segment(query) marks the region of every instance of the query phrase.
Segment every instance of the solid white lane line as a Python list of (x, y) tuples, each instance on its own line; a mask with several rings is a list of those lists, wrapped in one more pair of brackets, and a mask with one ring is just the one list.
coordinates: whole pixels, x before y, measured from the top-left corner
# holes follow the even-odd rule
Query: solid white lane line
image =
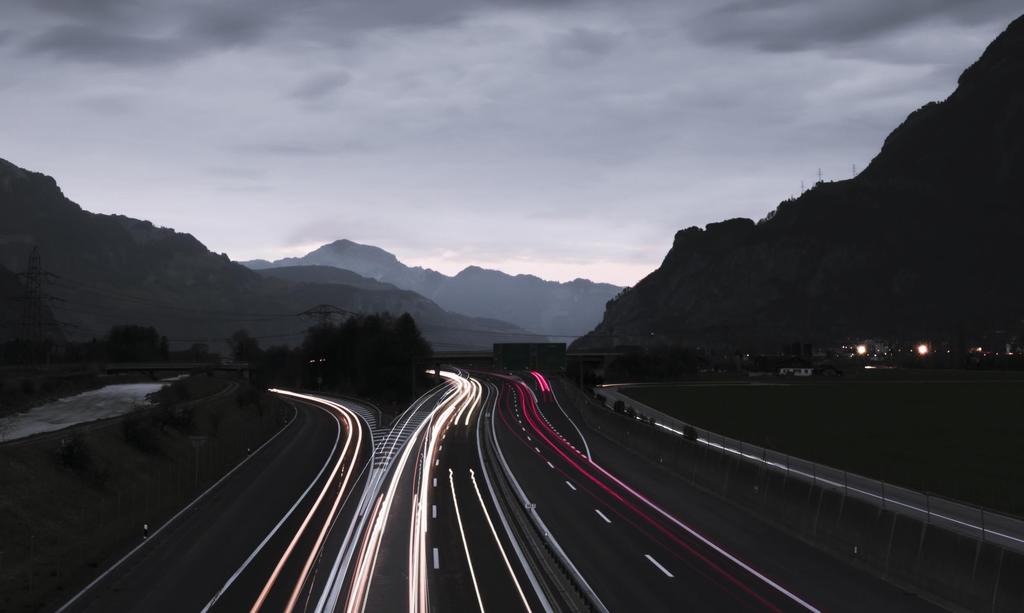
[(606, 523), (612, 523), (610, 519), (603, 513), (599, 510), (595, 508), (595, 513), (601, 517)]
[(438, 548), (434, 546), (433, 551), (433, 568), (438, 570), (439, 566), (439, 555)]
[(467, 562), (470, 571), (470, 575), (479, 607), (480, 611), (483, 612), (484, 608), (481, 595), (467, 541), (461, 517), (460, 510), (454, 484), (454, 474), (451, 468), (449, 470), (449, 477), (453, 503), (457, 523), (462, 541)]
[(432, 518), (435, 518), (436, 520), (437, 514), (437, 509), (436, 504), (433, 504), (432, 507)]
[(570, 482), (569, 481), (565, 481), (566, 484), (574, 491), (576, 491), (577, 488)]
[(531, 613), (532, 610), (509, 560), (489, 514), (475, 478), (474, 470), (470, 469), (470, 476), (480, 505), (502, 557), (524, 605), (526, 612)]
[(670, 572), (649, 554), (645, 554), (645, 557), (655, 566), (662, 572), (667, 576), (674, 579), (674, 575)]
[(549, 467), (553, 469), (555, 468), (553, 464), (549, 461), (546, 462)]

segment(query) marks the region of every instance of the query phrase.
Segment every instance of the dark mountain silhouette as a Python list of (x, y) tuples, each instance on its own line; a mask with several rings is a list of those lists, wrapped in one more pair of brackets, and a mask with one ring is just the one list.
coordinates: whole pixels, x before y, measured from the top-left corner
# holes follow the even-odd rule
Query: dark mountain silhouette
[(600, 319), (606, 302), (622, 289), (617, 286), (580, 279), (565, 283), (547, 281), (531, 275), (511, 275), (498, 271), (471, 266), (451, 277), (430, 269), (405, 265), (392, 254), (377, 247), (364, 245), (347, 240), (339, 240), (323, 246), (299, 258), (287, 258), (273, 262), (258, 260), (243, 263), (254, 269), (263, 270), (284, 267), (294, 268), (299, 265), (332, 266), (421, 294), (433, 300), (446, 309), (471, 316), (496, 318), (542, 334), (576, 336), (591, 330)]
[[(56, 318), (79, 326), (68, 330), (71, 338), (101, 336), (114, 324), (152, 325), (178, 344), (210, 342), (219, 345), (234, 331), (244, 327), (267, 344), (297, 342), (311, 321), (296, 315), (318, 304), (331, 304), (353, 312), (411, 313), (426, 336), (439, 349), (462, 347), (488, 347), (494, 341), (518, 339), (524, 331), (508, 323), (450, 313), (419, 294), (336, 272), (328, 283), (312, 276), (287, 280), (262, 275), (209, 250), (193, 237), (126, 216), (89, 213), (64, 196), (53, 178), (0, 161), (0, 285), (8, 293), (16, 289), (2, 271), (23, 271), (33, 245), (38, 245), (45, 268), (58, 276), (49, 284), (49, 292), (65, 301), (54, 305)], [(4, 296), (3, 313), (7, 321), (12, 296)], [(9, 338), (14, 332), (7, 326), (0, 328), (0, 337)]]
[(299, 283), (340, 284), (370, 290), (384, 290), (393, 291), (399, 288), (389, 283), (385, 283), (363, 276), (351, 271), (330, 266), (313, 265), (311, 266), (294, 266), (272, 267), (257, 270), (264, 276)]
[(947, 339), (1020, 326), (1024, 313), (1024, 64), (1024, 17), (1016, 19), (961, 76), (956, 91), (943, 102), (931, 103), (912, 113), (886, 140), (879, 154), (859, 176), (847, 181), (820, 183), (795, 200), (785, 201), (761, 223), (742, 218), (679, 231), (662, 265), (630, 290), (609, 303), (602, 322), (593, 333), (577, 342), (579, 347), (625, 344), (679, 343), (723, 347), (777, 346), (788, 341), (828, 342), (846, 338)]

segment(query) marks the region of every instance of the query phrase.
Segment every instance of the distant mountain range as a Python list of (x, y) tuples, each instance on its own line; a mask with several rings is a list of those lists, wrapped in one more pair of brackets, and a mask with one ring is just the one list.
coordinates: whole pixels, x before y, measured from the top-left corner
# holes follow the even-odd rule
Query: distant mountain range
[(681, 230), (660, 267), (609, 305), (596, 331), (576, 343), (579, 348), (671, 342), (724, 348), (765, 347), (778, 349), (780, 341), (832, 342), (843, 338), (956, 339), (996, 330), (1024, 330), (1024, 17), (1015, 20), (961, 76), (956, 91), (942, 103), (930, 103), (910, 115), (886, 140), (879, 154), (859, 176), (847, 181), (820, 183), (796, 199), (784, 202), (765, 220), (737, 219)]
[(0, 339), (11, 338), (16, 332), (22, 288), (12, 273), (25, 270), (31, 248), (38, 245), (45, 269), (56, 276), (46, 279), (46, 292), (59, 300), (51, 303), (57, 319), (74, 325), (66, 328), (67, 336), (80, 339), (103, 335), (113, 324), (154, 325), (180, 347), (193, 342), (219, 344), (235, 330), (245, 328), (265, 345), (298, 342), (311, 320), (297, 314), (321, 303), (360, 313), (411, 313), (435, 349), (484, 348), (494, 342), (524, 339), (525, 330), (505, 322), (449, 312), (421, 295), (334, 269), (309, 268), (291, 275), (283, 268), (281, 277), (262, 275), (209, 250), (193, 237), (126, 216), (89, 213), (64, 196), (54, 179), (0, 160), (0, 311), (5, 325), (0, 327)]
[(301, 257), (286, 258), (272, 262), (257, 260), (242, 263), (251, 268), (284, 278), (298, 278), (316, 274), (322, 281), (327, 279), (322, 272), (303, 271), (299, 267), (326, 266), (353, 272), (368, 278), (423, 295), (448, 310), (472, 316), (493, 318), (510, 322), (528, 330), (566, 340), (589, 332), (600, 320), (607, 302), (621, 291), (622, 287), (580, 279), (564, 283), (547, 281), (531, 275), (510, 275), (499, 271), (470, 266), (452, 277), (430, 269), (405, 265), (392, 254), (375, 246), (364, 245), (347, 240), (339, 240), (320, 247)]

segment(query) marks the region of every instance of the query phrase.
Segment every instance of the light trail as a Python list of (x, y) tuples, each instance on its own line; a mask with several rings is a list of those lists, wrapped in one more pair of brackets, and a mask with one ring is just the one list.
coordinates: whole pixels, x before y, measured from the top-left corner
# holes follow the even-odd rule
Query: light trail
[[(807, 610), (818, 612), (816, 608), (719, 546), (670, 514), (616, 477), (594, 461), (571, 446), (547, 421), (540, 412), (529, 388), (520, 382), (514, 382), (514, 388), (523, 396), (523, 415), (533, 430), (560, 456), (580, 473), (612, 497), (623, 504), (657, 530), (707, 564), (732, 583), (769, 608), (777, 609), (745, 584), (714, 562), (694, 549), (606, 484), (584, 467), (583, 463), (593, 468), (638, 500), (702, 543), (773, 589)], [(556, 445), (556, 439), (569, 448), (575, 459)]]
[[(370, 471), (355, 513), (356, 520), (350, 523), (339, 552), (332, 565), (319, 599), (314, 609), (317, 613), (332, 612), (336, 610), (344, 588), (349, 577), (349, 567), (353, 559), (360, 560), (366, 555), (368, 533), (366, 527), (377, 520), (379, 505), (384, 501), (380, 493), (384, 481), (395, 462), (393, 452), (405, 433), (412, 429), (412, 439), (417, 436), (423, 422), (416, 422), (415, 418), (424, 405), (440, 394), (447, 395), (451, 390), (446, 388), (437, 388), (422, 396), (397, 418), (397, 423), (375, 449), (375, 457), (391, 458), (381, 467), (375, 468), (369, 463)], [(346, 603), (352, 600), (352, 590), (367, 587), (353, 584), (353, 588), (346, 592)]]
[[(487, 463), (484, 459), (484, 447), (483, 440), (486, 420), (490, 422), (489, 434), (496, 448), (498, 448), (497, 457), (501, 467), (505, 470), (524, 500), (525, 496), (512, 476), (505, 459), (501, 454), (494, 427), (494, 418), (498, 410), (498, 405), (501, 395), (497, 384), (487, 381), (488, 397), (492, 399), (490, 407), (491, 411), (477, 421), (476, 432), (476, 445), (480, 468), (487, 486), (487, 490), (502, 526), (540, 604), (545, 613), (553, 613), (553, 610), (530, 565), (526, 560), (523, 551), (512, 530), (508, 518), (503, 510), (495, 492), (495, 488), (487, 467)], [(598, 608), (599, 613), (607, 613), (603, 608)], [(489, 420), (484, 419), (489, 416)]]
[[(283, 390), (271, 389), (271, 392), (327, 406), (335, 410), (346, 423), (346, 440), (337, 461), (323, 487), (271, 574), (250, 610), (254, 613), (260, 610), (280, 576), (283, 568), (294, 551), (330, 490), (334, 486), (335, 480), (345, 464), (349, 449), (353, 450), (346, 475), (317, 539), (294, 587), (285, 610), (291, 612), (309, 575), (309, 571), (330, 526), (331, 522), (344, 495), (349, 479), (358, 460), (359, 448), (362, 442), (362, 430), (359, 419), (354, 412), (340, 404), (317, 397)], [(353, 437), (357, 443), (352, 446)]]
[(409, 573), (409, 583), (410, 597), (409, 610), (413, 613), (429, 611), (428, 590), (428, 573), (426, 554), (426, 534), (428, 529), (427, 504), (432, 483), (436, 485), (436, 479), (431, 473), (440, 445), (440, 438), (448, 427), (457, 420), (458, 414), (464, 411), (474, 396), (474, 387), (468, 379), (455, 372), (440, 371), (439, 375), (448, 380), (457, 390), (451, 395), (449, 403), (440, 405), (435, 410), (433, 421), (424, 444), (424, 450), (419, 477), (418, 491), (414, 499), (413, 513), (414, 521), (410, 540)]
[(431, 473), (435, 462), (440, 440), (458, 412), (466, 409), (473, 396), (473, 386), (457, 373), (441, 371), (437, 374), (447, 380), (450, 387), (431, 411), (429, 417), (421, 422), (401, 450), (397, 461), (390, 472), (386, 488), (376, 503), (374, 512), (355, 561), (351, 586), (345, 604), (346, 613), (360, 613), (365, 609), (382, 543), (393, 509), (393, 504), (402, 478), (414, 449), (418, 447), (423, 450), (413, 474), (415, 486), (410, 507), (408, 565), (408, 610), (414, 612), (430, 610), (427, 592), (427, 561), (426, 535), (428, 528), (427, 502), (432, 483), (437, 484)]

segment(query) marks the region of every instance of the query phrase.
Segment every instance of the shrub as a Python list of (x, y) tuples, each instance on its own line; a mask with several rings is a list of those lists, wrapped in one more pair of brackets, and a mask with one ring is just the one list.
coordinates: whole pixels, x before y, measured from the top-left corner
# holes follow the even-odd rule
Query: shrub
[(124, 420), (122, 426), (123, 433), (125, 440), (128, 444), (145, 453), (150, 454), (158, 454), (162, 452), (159, 440), (159, 432), (152, 419), (148, 419), (141, 417), (133, 417)]
[(58, 454), (61, 465), (72, 470), (81, 471), (87, 470), (92, 465), (92, 459), (91, 452), (85, 443), (76, 435), (62, 441)]

